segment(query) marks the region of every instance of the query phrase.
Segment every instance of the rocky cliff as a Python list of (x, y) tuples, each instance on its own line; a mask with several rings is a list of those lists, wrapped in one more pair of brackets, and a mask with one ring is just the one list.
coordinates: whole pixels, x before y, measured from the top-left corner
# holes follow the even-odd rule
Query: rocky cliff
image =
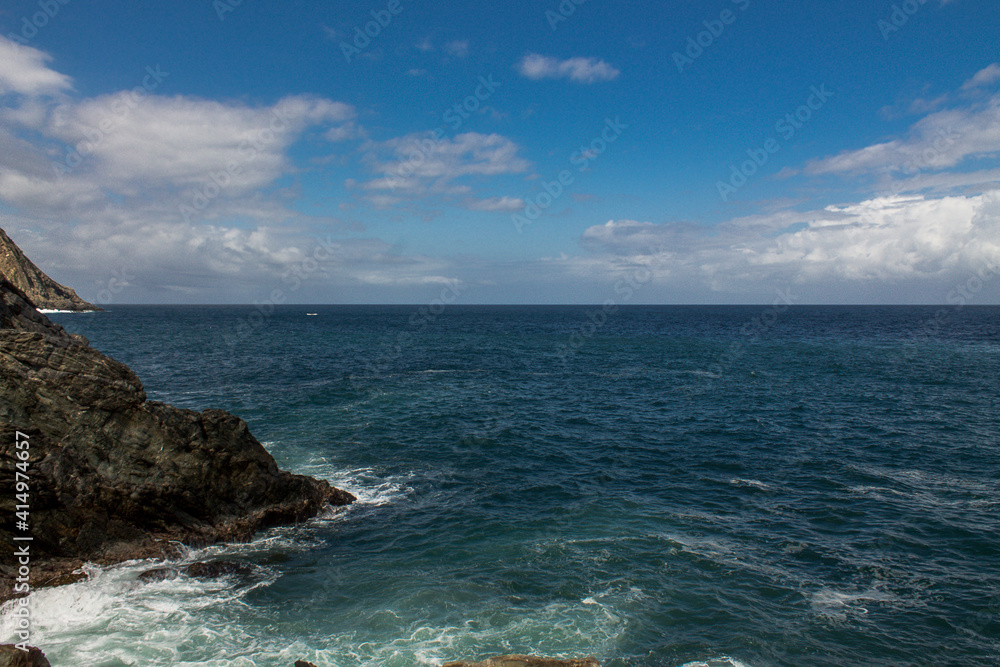
[(241, 419), (220, 410), (190, 411), (147, 400), (141, 382), (128, 367), (89, 347), (85, 339), (71, 335), (36, 310), (26, 294), (4, 278), (0, 278), (0, 514), (0, 574), (3, 578), (0, 598), (8, 597), (15, 566), (12, 533), (21, 534), (10, 519), (15, 514), (15, 466), (19, 451), (28, 451), (28, 483), (33, 583), (42, 583), (87, 561), (105, 564), (136, 558), (169, 555), (171, 540), (191, 544), (247, 540), (261, 527), (297, 522), (318, 514), (325, 506), (350, 504), (354, 497), (319, 480), (282, 471)]
[(85, 311), (102, 310), (82, 299), (73, 290), (53, 280), (30, 261), (21, 250), (10, 238), (3, 229), (0, 229), (0, 274), (26, 295), (37, 308), (54, 310)]

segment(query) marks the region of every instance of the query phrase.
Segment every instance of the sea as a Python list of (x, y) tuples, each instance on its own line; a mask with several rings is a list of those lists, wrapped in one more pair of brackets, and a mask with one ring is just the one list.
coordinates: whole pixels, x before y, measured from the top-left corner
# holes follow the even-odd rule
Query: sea
[[(446, 306), (438, 302), (423, 306), (108, 306), (106, 312), (50, 316), (138, 373), (150, 398), (194, 410), (222, 408), (240, 416), (283, 468), (327, 480), (357, 495), (357, 503), (294, 526), (263, 531), (250, 543), (193, 548), (173, 564), (217, 559), (246, 562), (250, 571), (207, 580), (187, 577), (144, 583), (137, 576), (162, 562), (131, 562), (108, 568), (88, 567), (88, 581), (32, 593), (33, 638), (56, 667), (180, 666), (291, 667), (296, 659), (336, 667), (406, 667), (511, 653), (597, 657), (605, 667), (756, 667), (792, 665), (1000, 665), (1000, 307), (660, 306)], [(0, 642), (13, 640), (13, 621), (0, 618)]]

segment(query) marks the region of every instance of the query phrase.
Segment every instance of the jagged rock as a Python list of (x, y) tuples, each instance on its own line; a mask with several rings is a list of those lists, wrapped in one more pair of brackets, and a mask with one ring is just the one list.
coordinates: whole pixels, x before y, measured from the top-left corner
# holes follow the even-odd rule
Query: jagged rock
[(54, 338), (71, 342), (75, 340), (67, 333), (63, 327), (53, 322), (37, 311), (34, 305), (23, 292), (0, 274), (0, 329), (8, 329), (27, 332), (46, 334)]
[(462, 661), (447, 663), (441, 667), (601, 667), (595, 658), (590, 657), (581, 659), (560, 659), (522, 655), (504, 655), (490, 658), (480, 662)]
[(5, 277), (34, 303), (36, 307), (44, 309), (78, 311), (92, 311), (101, 309), (81, 299), (74, 290), (55, 281), (34, 265), (4, 231), (0, 228), (0, 276)]
[(201, 579), (212, 579), (231, 574), (246, 575), (252, 573), (255, 569), (252, 564), (228, 561), (215, 561), (211, 562), (202, 562), (194, 563), (184, 568), (184, 572), (189, 576)]
[(159, 567), (144, 571), (138, 576), (138, 580), (147, 583), (175, 579), (182, 573), (197, 579), (213, 579), (231, 574), (242, 575), (251, 574), (255, 569), (253, 565), (247, 563), (228, 561), (214, 561), (210, 562), (196, 562), (181, 568), (173, 567)]
[(50, 663), (45, 657), (43, 652), (39, 649), (35, 647), (27, 647), (29, 651), (23, 651), (12, 644), (4, 644), (0, 646), (0, 667), (51, 667)]
[(138, 581), (149, 583), (168, 580), (173, 580), (179, 576), (179, 570), (169, 567), (160, 567), (147, 570), (139, 574)]
[[(177, 542), (197, 546), (222, 541), (246, 541), (260, 528), (297, 522), (315, 515), (328, 505), (348, 505), (355, 497), (320, 480), (279, 470), (274, 460), (238, 417), (216, 409), (198, 413), (147, 400), (141, 382), (128, 367), (99, 353), (36, 311), (24, 294), (5, 279), (0, 279), (0, 467), (15, 470), (17, 431), (28, 435), (32, 585), (39, 585), (88, 561), (105, 564), (140, 558), (166, 558), (175, 554)], [(10, 597), (14, 568), (12, 524), (0, 523), (0, 600)], [(14, 516), (15, 476), (0, 475), (0, 512)]]
[(60, 574), (42, 582), (42, 586), (59, 586), (72, 584), (84, 580), (88, 579), (88, 575), (84, 572), (77, 570), (76, 571), (66, 572)]

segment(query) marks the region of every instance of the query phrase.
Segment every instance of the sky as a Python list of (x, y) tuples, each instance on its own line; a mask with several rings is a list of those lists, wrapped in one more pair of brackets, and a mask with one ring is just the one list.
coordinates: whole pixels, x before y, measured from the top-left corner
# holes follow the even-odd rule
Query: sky
[(177, 0), (166, 3), (124, 3), (101, 0), (6, 0), (0, 7), (0, 226), (50, 275), (100, 305), (136, 303), (362, 303), (769, 304), (776, 301), (805, 304), (998, 304), (1000, 292), (1000, 4), (992, 0), (806, 0), (796, 3), (756, 0), (664, 1), (544, 0), (502, 2)]

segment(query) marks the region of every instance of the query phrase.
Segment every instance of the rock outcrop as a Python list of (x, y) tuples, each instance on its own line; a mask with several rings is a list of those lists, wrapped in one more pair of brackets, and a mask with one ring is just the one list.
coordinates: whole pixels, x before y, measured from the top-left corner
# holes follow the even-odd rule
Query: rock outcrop
[(595, 658), (590, 657), (579, 659), (561, 659), (522, 655), (503, 655), (490, 658), (480, 662), (462, 661), (447, 663), (441, 667), (601, 667)]
[[(190, 411), (147, 400), (141, 382), (128, 367), (96, 351), (35, 310), (28, 296), (5, 279), (0, 278), (0, 513), (13, 518), (16, 500), (15, 466), (19, 452), (28, 451), (27, 483), (31, 542), (31, 584), (43, 584), (89, 561), (104, 565), (129, 559), (170, 556), (178, 543), (200, 545), (221, 541), (246, 541), (262, 528), (301, 521), (332, 505), (348, 505), (355, 497), (319, 480), (282, 471), (240, 418), (219, 410)], [(13, 552), (15, 525), (9, 521), (0, 524), (0, 599), (10, 597), (16, 562)]]
[(51, 667), (50, 663), (41, 650), (35, 647), (27, 647), (28, 651), (24, 651), (11, 644), (0, 645), (0, 667)]
[(27, 258), (21, 250), (10, 238), (3, 229), (0, 229), (0, 275), (8, 280), (30, 299), (37, 308), (55, 310), (80, 311), (93, 311), (102, 309), (81, 299), (74, 290), (57, 282), (44, 273)]

